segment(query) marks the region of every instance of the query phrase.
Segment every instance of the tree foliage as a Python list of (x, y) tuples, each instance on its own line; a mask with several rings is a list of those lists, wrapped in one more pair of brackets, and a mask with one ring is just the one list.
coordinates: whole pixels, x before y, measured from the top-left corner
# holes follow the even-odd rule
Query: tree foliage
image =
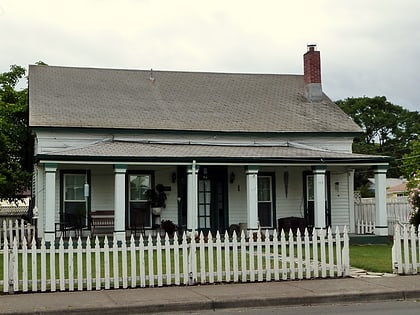
[(382, 96), (378, 96), (371, 98), (367, 97), (353, 98), (348, 98), (344, 100), (340, 100), (336, 102), (363, 130), (363, 134), (354, 140), (353, 149), (355, 153), (384, 155), (393, 157), (394, 161), (391, 162), (388, 172), (388, 177), (399, 177), (401, 174), (399, 166), (404, 155), (410, 153), (409, 143), (418, 137), (420, 130), (420, 114), (417, 112), (411, 112), (398, 105), (395, 105), (387, 101), (386, 97)]
[(420, 136), (416, 139), (411, 141), (410, 145), (409, 146), (409, 152), (405, 154), (404, 155), (402, 160), (401, 169), (402, 172), (405, 177), (411, 179), (416, 173), (419, 177), (420, 175)]
[(16, 65), (12, 65), (9, 72), (0, 73), (0, 199), (7, 199), (11, 200), (18, 199), (21, 193), (30, 188), (32, 169), (32, 154), (33, 150), (32, 139), (28, 127), (28, 89), (17, 90), (16, 87), (20, 79), (24, 77), (26, 72), (25, 68)]

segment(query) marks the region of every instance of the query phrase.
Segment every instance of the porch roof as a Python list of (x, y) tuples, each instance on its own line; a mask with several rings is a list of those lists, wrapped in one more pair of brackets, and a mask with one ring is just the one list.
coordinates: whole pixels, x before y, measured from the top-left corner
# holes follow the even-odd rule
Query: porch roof
[(194, 159), (198, 161), (238, 162), (253, 162), (268, 163), (272, 162), (305, 163), (336, 163), (340, 164), (375, 163), (387, 163), (391, 157), (338, 152), (307, 147), (302, 145), (285, 142), (284, 144), (226, 144), (208, 143), (204, 144), (196, 143), (160, 143), (145, 141), (119, 141), (113, 140), (94, 144), (81, 148), (75, 148), (46, 153), (36, 156), (40, 160), (55, 160), (78, 161), (87, 160), (117, 162), (131, 161), (148, 162), (156, 161), (173, 162), (190, 162)]

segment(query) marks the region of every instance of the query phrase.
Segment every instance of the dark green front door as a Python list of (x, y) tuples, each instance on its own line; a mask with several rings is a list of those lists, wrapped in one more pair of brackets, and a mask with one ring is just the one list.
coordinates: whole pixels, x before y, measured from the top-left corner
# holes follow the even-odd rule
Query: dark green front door
[(228, 226), (228, 209), (227, 186), (227, 169), (224, 167), (206, 167), (204, 166), (200, 168), (198, 176), (198, 229), (206, 233), (210, 230), (214, 236), (217, 230), (221, 233), (225, 232)]
[[(198, 214), (197, 222), (199, 231), (206, 233), (210, 231), (214, 234), (218, 229), (222, 234), (227, 230), (228, 222), (227, 167), (222, 167), (200, 166), (198, 177), (198, 206), (197, 210)], [(187, 175), (185, 167), (179, 167), (177, 172), (178, 186), (178, 218), (181, 231), (185, 231), (187, 227), (187, 199), (188, 195), (187, 188)]]

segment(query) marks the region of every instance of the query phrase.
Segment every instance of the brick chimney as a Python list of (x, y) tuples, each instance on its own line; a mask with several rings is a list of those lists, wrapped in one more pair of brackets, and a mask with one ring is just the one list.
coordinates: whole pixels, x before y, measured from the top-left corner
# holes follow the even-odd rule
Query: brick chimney
[(317, 102), (322, 100), (321, 70), (320, 52), (316, 50), (316, 44), (308, 44), (307, 47), (307, 51), (304, 55), (304, 89), (305, 97), (311, 102)]

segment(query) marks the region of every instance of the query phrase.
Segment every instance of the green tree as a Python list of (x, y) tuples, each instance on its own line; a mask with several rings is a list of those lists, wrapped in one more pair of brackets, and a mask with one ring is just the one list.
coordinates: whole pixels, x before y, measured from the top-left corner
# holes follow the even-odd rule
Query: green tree
[(28, 128), (28, 89), (18, 90), (16, 87), (20, 79), (24, 78), (26, 72), (25, 68), (16, 65), (12, 65), (9, 72), (0, 73), (0, 199), (16, 200), (20, 197), (21, 193), (30, 187), (32, 172), (33, 141)]
[(405, 177), (411, 179), (416, 173), (419, 177), (420, 175), (420, 136), (416, 139), (411, 141), (409, 147), (409, 153), (404, 154), (401, 165), (401, 171), (402, 173)]
[(420, 114), (417, 112), (411, 112), (398, 105), (395, 105), (387, 101), (386, 97), (382, 96), (378, 96), (371, 98), (367, 97), (353, 98), (348, 98), (344, 100), (340, 100), (336, 102), (364, 131), (362, 135), (355, 138), (353, 146), (353, 153), (372, 154), (391, 156), (395, 159), (390, 164), (388, 172), (388, 177), (399, 177), (401, 174), (399, 166), (402, 157), (409, 152), (408, 145), (420, 133)]

